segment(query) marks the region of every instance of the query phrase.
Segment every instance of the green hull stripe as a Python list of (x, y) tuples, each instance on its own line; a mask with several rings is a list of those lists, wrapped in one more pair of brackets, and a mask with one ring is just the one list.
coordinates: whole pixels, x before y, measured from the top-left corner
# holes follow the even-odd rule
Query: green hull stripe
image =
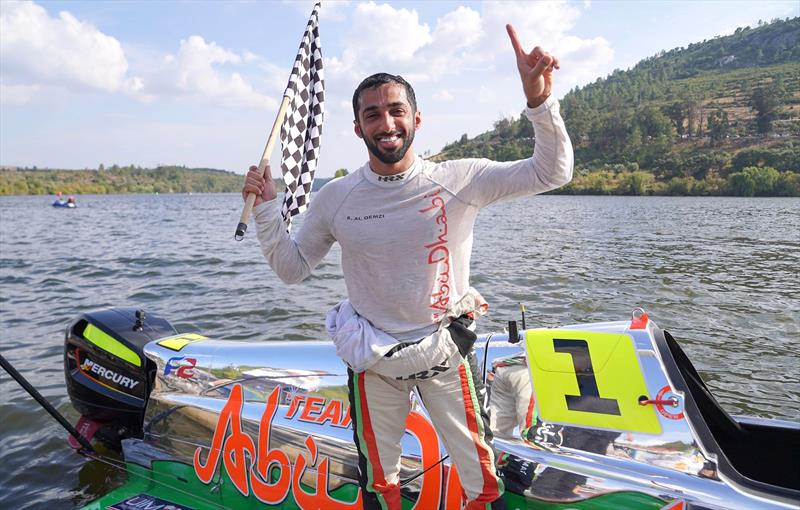
[(83, 332), (83, 337), (98, 347), (138, 367), (141, 366), (141, 358), (132, 350), (89, 322)]
[[(147, 494), (200, 510), (260, 510), (266, 507), (252, 495), (249, 499), (239, 494), (223, 468), (220, 483), (205, 485), (197, 479), (192, 466), (174, 461), (153, 461), (151, 470), (132, 463), (127, 463), (128, 477), (127, 483), (83, 507), (83, 510), (105, 510), (108, 506), (139, 494)], [(505, 493), (504, 498), (509, 508), (517, 508), (529, 510), (617, 510), (621, 508), (634, 508), (638, 510), (659, 510), (670, 501), (631, 491), (620, 491), (571, 502), (562, 503), (540, 500), (510, 492)], [(355, 501), (359, 489), (356, 484), (346, 483), (331, 491), (330, 496), (343, 503)], [(285, 501), (273, 507), (284, 510), (295, 510), (299, 509), (290, 492)], [(412, 508), (414, 501), (403, 497), (403, 508)], [(315, 489), (301, 482), (301, 487), (310, 493)]]

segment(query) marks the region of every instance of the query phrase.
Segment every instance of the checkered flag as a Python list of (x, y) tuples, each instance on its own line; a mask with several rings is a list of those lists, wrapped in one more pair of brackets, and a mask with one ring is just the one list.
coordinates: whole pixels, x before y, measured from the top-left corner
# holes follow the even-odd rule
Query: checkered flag
[(283, 178), (286, 185), (282, 214), (289, 230), (292, 217), (303, 212), (308, 206), (316, 167), (319, 158), (324, 108), (324, 88), (323, 65), (318, 24), (319, 2), (312, 11), (285, 94), (291, 97), (285, 119), (281, 127), (282, 167)]

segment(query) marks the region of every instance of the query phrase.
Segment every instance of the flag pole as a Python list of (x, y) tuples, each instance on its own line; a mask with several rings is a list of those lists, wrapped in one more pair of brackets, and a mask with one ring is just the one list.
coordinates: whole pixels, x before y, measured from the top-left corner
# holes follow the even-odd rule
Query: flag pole
[[(285, 93), (264, 150), (259, 163), (258, 168), (262, 176), (266, 178), (272, 178), (271, 175), (265, 177), (265, 171), (267, 166), (276, 140), (278, 136), (291, 98), (288, 94), (291, 85), (288, 85)], [(242, 240), (247, 229), (247, 223), (256, 199), (256, 194), (251, 192), (247, 195), (234, 238), (238, 241)]]
[[(267, 178), (272, 178), (271, 175), (266, 176), (265, 171), (267, 166), (276, 140), (280, 132), (281, 126), (284, 120), (289, 103), (293, 97), (292, 88), (292, 77), (295, 71), (293, 67), (276, 117), (258, 166), (261, 176)], [(256, 194), (251, 192), (247, 195), (240, 218), (239, 222), (236, 228), (234, 239), (240, 242), (244, 237), (247, 228), (247, 223), (255, 203)], [(312, 11), (312, 18), (316, 10), (321, 6), (321, 2), (317, 2)], [(301, 51), (305, 42), (306, 32), (304, 32), (300, 47)]]

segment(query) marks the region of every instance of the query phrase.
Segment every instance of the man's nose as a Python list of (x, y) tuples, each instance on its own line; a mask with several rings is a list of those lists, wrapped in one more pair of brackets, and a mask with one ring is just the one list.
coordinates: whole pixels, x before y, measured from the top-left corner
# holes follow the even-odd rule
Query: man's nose
[(386, 112), (381, 115), (380, 122), (380, 127), (382, 131), (389, 132), (395, 130), (395, 126), (394, 117), (388, 112)]

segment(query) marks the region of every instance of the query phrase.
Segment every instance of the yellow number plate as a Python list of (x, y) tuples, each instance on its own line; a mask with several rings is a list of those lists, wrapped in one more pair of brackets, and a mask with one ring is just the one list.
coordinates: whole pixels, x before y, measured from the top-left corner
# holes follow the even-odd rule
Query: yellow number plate
[(648, 395), (646, 383), (641, 369), (632, 338), (628, 335), (570, 330), (546, 329), (535, 329), (526, 332), (526, 350), (537, 405), (542, 420), (552, 422), (626, 431), (660, 434), (662, 429), (653, 406), (643, 406), (639, 404), (640, 397)]

